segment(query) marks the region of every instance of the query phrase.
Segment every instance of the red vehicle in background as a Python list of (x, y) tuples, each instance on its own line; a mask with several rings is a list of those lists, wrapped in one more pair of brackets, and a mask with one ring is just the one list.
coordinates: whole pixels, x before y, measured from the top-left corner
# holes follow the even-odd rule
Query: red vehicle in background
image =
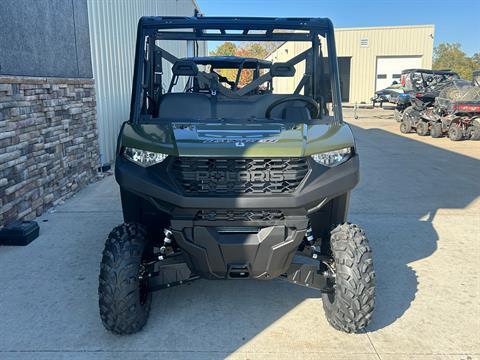
[(464, 80), (453, 80), (444, 88), (440, 92), (435, 101), (433, 107), (426, 109), (422, 114), (422, 122), (426, 123), (425, 127), (429, 129), (431, 137), (440, 137), (447, 133), (450, 140), (457, 141), (464, 139), (480, 140), (480, 72), (476, 72), (473, 77), (473, 81), (471, 82)]

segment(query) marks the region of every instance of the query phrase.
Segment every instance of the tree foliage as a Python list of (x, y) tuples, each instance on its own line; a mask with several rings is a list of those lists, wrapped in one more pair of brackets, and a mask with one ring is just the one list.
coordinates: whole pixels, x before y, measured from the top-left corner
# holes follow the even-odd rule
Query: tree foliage
[(467, 56), (465, 52), (463, 52), (459, 43), (443, 43), (434, 48), (433, 69), (439, 70), (444, 69), (449, 69), (458, 73), (463, 78), (468, 80), (472, 79), (472, 72), (475, 70), (480, 69), (480, 53), (476, 53), (471, 57)]
[(217, 56), (234, 56), (237, 51), (237, 47), (235, 43), (229, 42), (227, 41), (218, 46), (216, 49), (210, 52), (210, 55)]
[[(247, 42), (241, 46), (231, 42), (224, 42), (218, 46), (215, 50), (211, 51), (209, 55), (218, 56), (235, 56), (262, 59), (266, 58), (270, 52), (274, 49), (273, 45), (267, 42), (266, 43), (254, 42)], [(240, 75), (239, 86), (241, 87), (249, 83), (253, 80), (253, 70), (249, 69), (244, 69)], [(231, 81), (235, 81), (238, 71), (235, 69), (222, 69), (217, 71), (217, 72)]]

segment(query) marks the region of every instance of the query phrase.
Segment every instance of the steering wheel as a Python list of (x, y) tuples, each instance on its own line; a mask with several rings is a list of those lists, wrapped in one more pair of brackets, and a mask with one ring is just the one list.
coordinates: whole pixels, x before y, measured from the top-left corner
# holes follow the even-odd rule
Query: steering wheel
[(270, 104), (266, 110), (265, 115), (266, 118), (270, 118), (272, 110), (276, 107), (286, 102), (295, 101), (300, 101), (306, 103), (307, 107), (310, 112), (312, 118), (316, 118), (319, 115), (320, 111), (319, 105), (316, 101), (309, 97), (306, 97), (302, 95), (291, 95), (293, 96), (288, 96), (277, 100)]

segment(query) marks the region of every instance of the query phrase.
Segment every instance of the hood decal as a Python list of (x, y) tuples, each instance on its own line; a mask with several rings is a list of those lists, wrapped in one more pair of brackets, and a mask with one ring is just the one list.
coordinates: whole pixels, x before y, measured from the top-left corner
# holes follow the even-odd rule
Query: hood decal
[(203, 143), (235, 143), (237, 147), (242, 145), (237, 145), (237, 143), (244, 143), (242, 144), (249, 143), (276, 143), (278, 140), (278, 138), (265, 138), (261, 139), (243, 138), (218, 138), (214, 139), (201, 139), (202, 144)]

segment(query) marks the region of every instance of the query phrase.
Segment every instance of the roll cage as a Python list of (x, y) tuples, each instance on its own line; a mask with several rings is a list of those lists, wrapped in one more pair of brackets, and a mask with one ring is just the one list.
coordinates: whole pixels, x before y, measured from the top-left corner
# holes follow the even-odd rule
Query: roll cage
[(448, 80), (458, 79), (460, 78), (457, 73), (450, 70), (441, 70), (419, 69), (407, 69), (402, 71), (401, 75), (401, 79), (402, 85), (408, 91), (417, 91), (422, 92), (432, 87), (434, 87)]
[[(193, 57), (185, 59), (197, 65), (210, 66), (210, 73), (216, 74), (219, 78), (219, 82), (224, 83), (230, 86), (230, 89), (236, 90), (239, 86), (241, 74), (243, 70), (253, 70), (253, 80), (257, 79), (261, 74), (261, 70), (270, 69), (273, 64), (269, 61), (261, 59), (233, 56), (204, 56), (202, 57)], [(234, 81), (230, 80), (216, 71), (223, 69), (233, 69), (238, 70)], [(271, 83), (269, 85), (271, 88)]]
[[(342, 123), (341, 97), (333, 27), (330, 19), (320, 18), (284, 18), (216, 17), (142, 17), (139, 21), (138, 26), (130, 117), (130, 121), (134, 123), (151, 118), (146, 103), (157, 104), (165, 91), (162, 81), (163, 73), (162, 58), (175, 65), (180, 59), (155, 44), (156, 40), (182, 40), (193, 41), (198, 47), (198, 41), (275, 41), (279, 42), (294, 41), (311, 43), (311, 47), (281, 65), (292, 67), (299, 62), (305, 60), (305, 73), (295, 91), (303, 90), (304, 95), (309, 96), (322, 105), (322, 109), (327, 110), (326, 103), (331, 102), (335, 123)], [(265, 73), (256, 77), (251, 83), (241, 88), (228, 89), (223, 86), (221, 90), (228, 96), (244, 96), (263, 83), (268, 82), (275, 76), (274, 65), (267, 68)], [(326, 39), (327, 58), (323, 57), (320, 36)]]

